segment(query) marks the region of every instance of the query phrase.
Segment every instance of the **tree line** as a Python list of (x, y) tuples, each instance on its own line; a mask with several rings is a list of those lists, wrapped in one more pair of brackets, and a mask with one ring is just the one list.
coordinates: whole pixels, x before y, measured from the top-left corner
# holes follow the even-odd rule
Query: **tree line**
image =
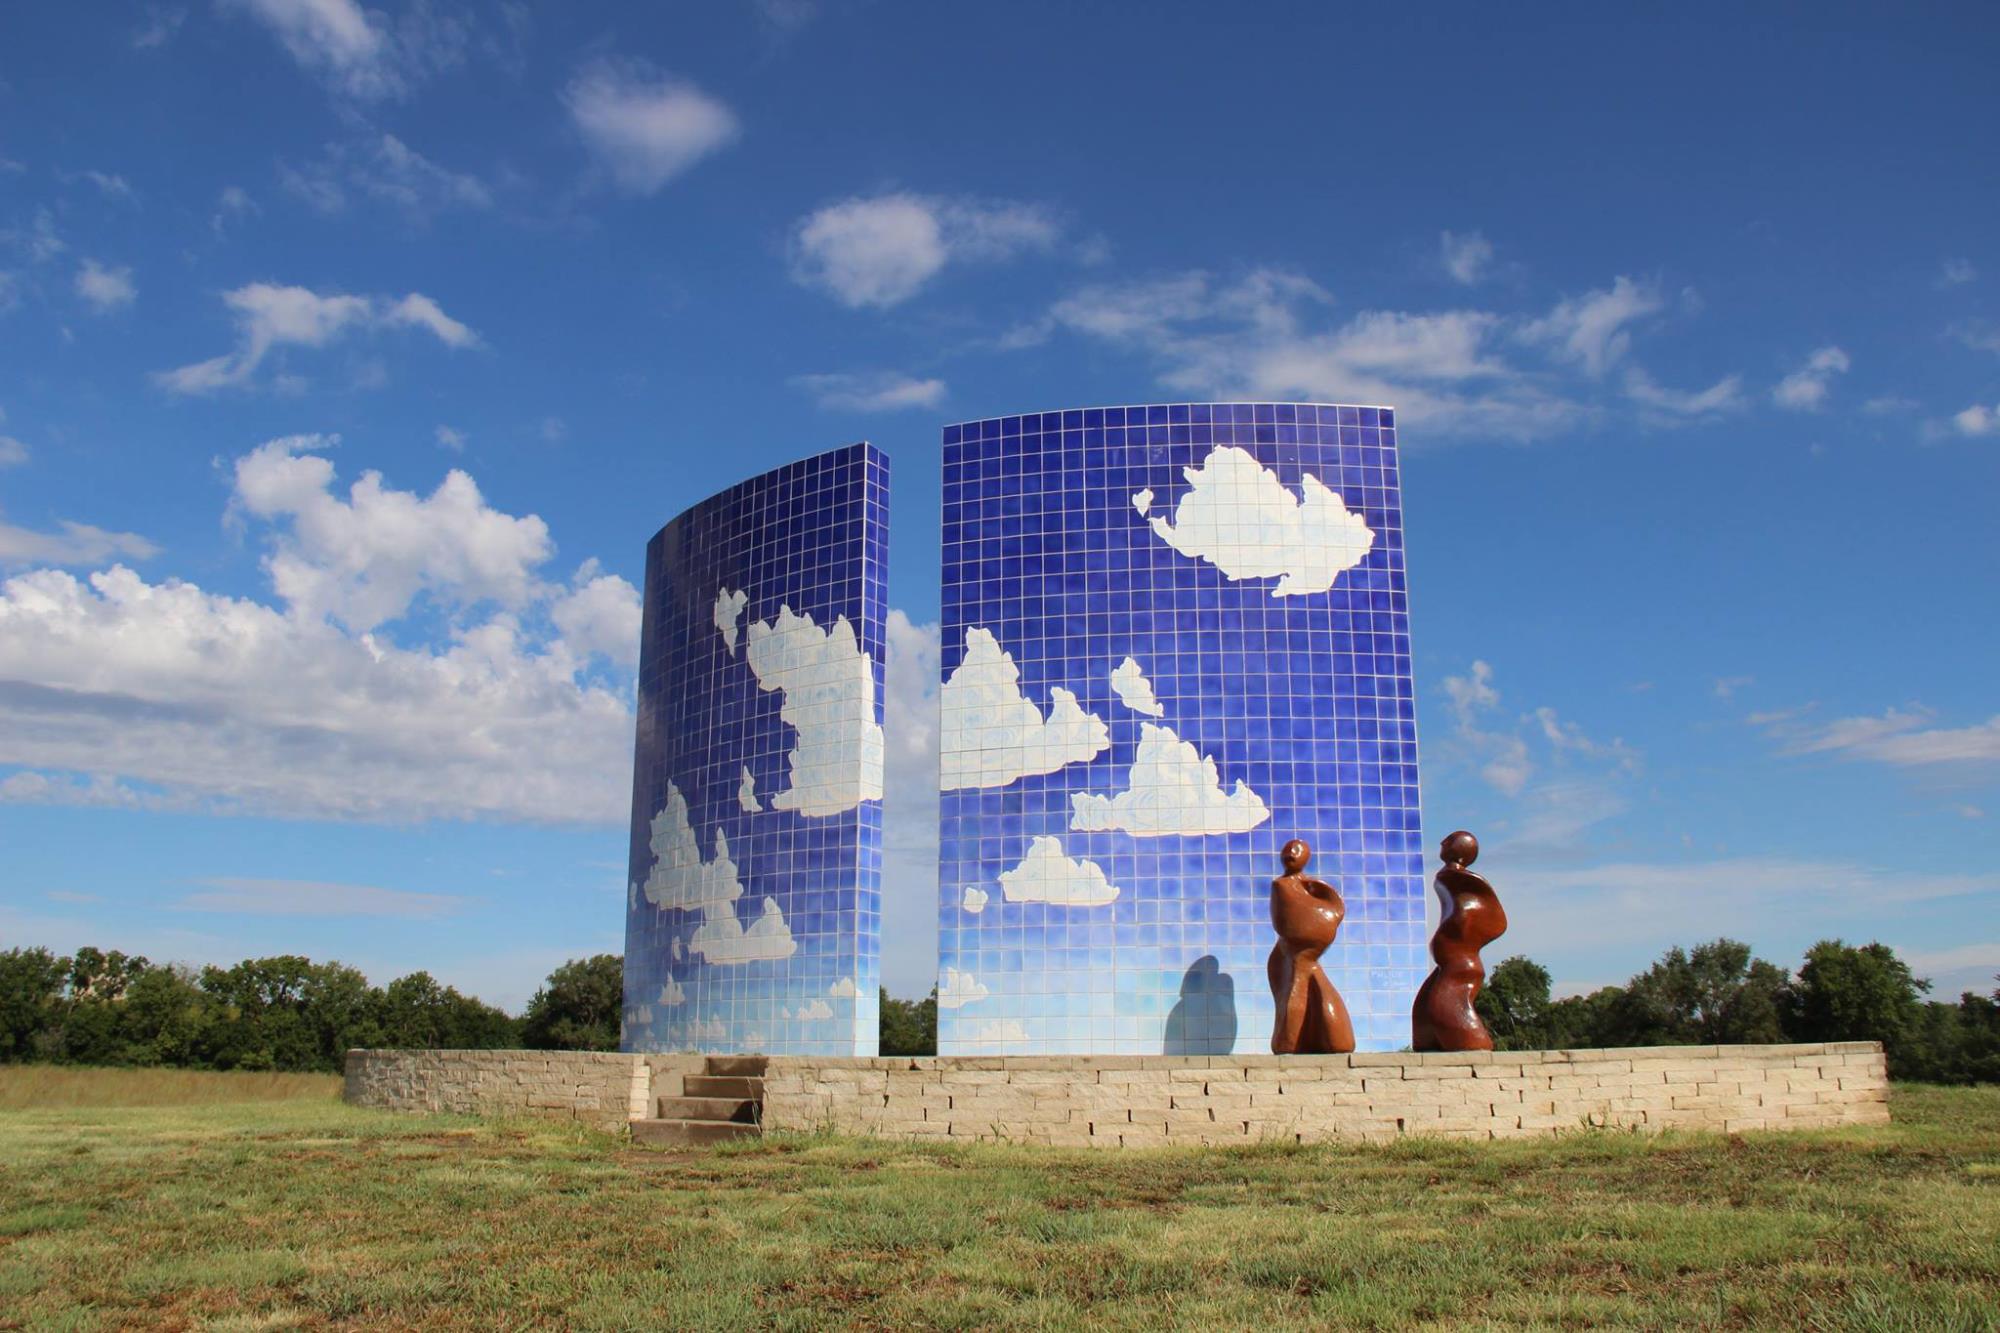
[(1892, 1078), (1941, 1083), (2000, 1082), (2000, 990), (1984, 995), (1967, 991), (1954, 1003), (1925, 999), (1929, 989), (1890, 948), (1877, 942), (1857, 947), (1835, 940), (1820, 941), (1807, 952), (1797, 974), (1754, 956), (1749, 945), (1724, 938), (1686, 950), (1676, 947), (1622, 986), (1605, 987), (1583, 996), (1551, 999), (1551, 974), (1527, 957), (1510, 957), (1491, 970), (1476, 1005), (1499, 1050), (1871, 1040), (1882, 1041)]
[[(0, 951), (0, 1061), (290, 1071), (338, 1071), (350, 1047), (615, 1050), (619, 1044), (623, 961), (615, 953), (574, 960), (555, 968), (518, 1018), (416, 972), (376, 988), (354, 967), (289, 955), (195, 969), (87, 947), (66, 958), (39, 947)], [(1808, 951), (1797, 975), (1755, 956), (1746, 944), (1722, 938), (1689, 951), (1676, 947), (1626, 984), (1554, 1000), (1550, 972), (1527, 957), (1510, 957), (1492, 969), (1477, 1005), (1500, 1050), (1876, 1039), (1884, 1043), (1892, 1077), (1930, 1082), (2000, 1082), (2000, 994), (1965, 993), (1954, 1003), (1925, 999), (1928, 988), (1887, 946), (1823, 941)], [(898, 999), (881, 992), (880, 1049), (886, 1056), (936, 1053), (937, 992), (920, 1001)]]
[[(354, 967), (292, 955), (245, 960), (231, 967), (154, 964), (144, 957), (86, 947), (64, 957), (40, 947), (0, 951), (0, 1063), (33, 1061), (71, 1064), (168, 1066), (185, 1068), (338, 1072), (349, 1048), (616, 1048), (620, 959), (613, 954), (558, 967), (519, 1019), (441, 983), (421, 971), (376, 987)], [(608, 1042), (600, 1014), (608, 1002)]]

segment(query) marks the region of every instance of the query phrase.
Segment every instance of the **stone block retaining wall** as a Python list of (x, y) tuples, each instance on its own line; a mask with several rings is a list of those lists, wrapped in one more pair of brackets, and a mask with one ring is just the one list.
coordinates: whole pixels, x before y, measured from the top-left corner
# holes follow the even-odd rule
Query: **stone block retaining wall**
[[(1476, 1138), (1527, 1136), (1582, 1128), (1747, 1130), (1886, 1123), (1888, 1080), (1879, 1042), (1799, 1045), (1671, 1047), (1478, 1054), (1390, 1053), (1295, 1058), (1259, 1055), (898, 1058), (772, 1057), (766, 1070), (763, 1119), (769, 1130), (834, 1130), (898, 1138), (995, 1139), (1085, 1146), (1132, 1146), (1284, 1140), (1386, 1139), (1415, 1134)], [(681, 1094), (681, 1078), (702, 1068), (701, 1056), (511, 1051), (356, 1051), (347, 1054), (345, 1097), (352, 1103), (392, 1110), (550, 1116), (612, 1130), (653, 1113), (653, 1098)]]
[(1483, 1138), (1529, 1136), (1596, 1126), (1653, 1131), (1674, 1127), (1714, 1130), (1785, 1129), (1887, 1122), (1887, 1075), (1879, 1042), (1798, 1045), (1677, 1047), (1478, 1054), (1388, 1053), (1344, 1056), (1042, 1057), (840, 1060), (772, 1058), (765, 1079), (764, 1124), (772, 1130), (835, 1130), (909, 1139), (996, 1139), (1079, 1146), (1138, 1146), (1243, 1143), (1258, 1140), (1392, 1139), (1406, 1134)]
[(603, 1130), (621, 1130), (633, 1119), (649, 1115), (650, 1072), (644, 1056), (614, 1053), (506, 1050), (351, 1050), (345, 1060), (344, 1100), (354, 1104), (404, 1112), (444, 1112), (492, 1115), (525, 1115), (578, 1121)]

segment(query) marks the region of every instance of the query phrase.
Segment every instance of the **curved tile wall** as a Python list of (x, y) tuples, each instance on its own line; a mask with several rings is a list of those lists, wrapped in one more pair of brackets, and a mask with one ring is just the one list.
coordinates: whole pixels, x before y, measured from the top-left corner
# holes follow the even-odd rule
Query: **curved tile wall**
[(639, 683), (625, 965), (624, 1050), (871, 1056), (877, 1051), (879, 969), (887, 459), (865, 442), (825, 453), (750, 479), (690, 508), (648, 543)]
[(1344, 928), (1322, 962), (1351, 1009), (1360, 1050), (1394, 1050), (1408, 1044), (1410, 1001), (1425, 969), (1423, 851), (1394, 411), (1358, 405), (1180, 403), (1025, 414), (945, 427), (939, 1030), (939, 1054), (1197, 1054), (1268, 1051), (1273, 1010), (1264, 967), (1273, 942), (1267, 899), (1283, 842), (1303, 836), (1316, 848), (1311, 872), (1338, 884), (1348, 906)]

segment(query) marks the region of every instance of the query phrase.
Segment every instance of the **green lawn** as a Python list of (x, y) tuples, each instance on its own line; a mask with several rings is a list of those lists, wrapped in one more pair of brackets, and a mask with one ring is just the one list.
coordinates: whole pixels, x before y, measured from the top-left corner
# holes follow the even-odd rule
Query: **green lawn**
[[(1736, 1138), (1579, 1133), (1554, 1141), (1091, 1153), (990, 1146), (951, 1149), (814, 1138), (776, 1138), (741, 1148), (660, 1155), (554, 1125), (395, 1117), (341, 1106), (327, 1081), (288, 1100), (232, 1103), (183, 1094), (178, 1105), (0, 1111), (0, 1327), (957, 1327), (1704, 1326), (1888, 1329), (2000, 1327), (2000, 1089), (1898, 1088), (1889, 1128)], [(32, 1071), (0, 1070), (0, 1106), (24, 1099), (8, 1082)], [(105, 1072), (105, 1102), (124, 1077)]]

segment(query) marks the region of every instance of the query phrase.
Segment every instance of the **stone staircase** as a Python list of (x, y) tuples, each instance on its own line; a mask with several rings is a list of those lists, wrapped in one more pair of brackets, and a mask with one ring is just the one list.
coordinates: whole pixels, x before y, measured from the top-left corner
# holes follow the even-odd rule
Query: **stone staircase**
[(762, 1133), (763, 1077), (767, 1062), (762, 1056), (706, 1056), (703, 1073), (684, 1075), (682, 1094), (655, 1099), (655, 1118), (636, 1120), (629, 1125), (634, 1143), (650, 1146), (704, 1145)]

